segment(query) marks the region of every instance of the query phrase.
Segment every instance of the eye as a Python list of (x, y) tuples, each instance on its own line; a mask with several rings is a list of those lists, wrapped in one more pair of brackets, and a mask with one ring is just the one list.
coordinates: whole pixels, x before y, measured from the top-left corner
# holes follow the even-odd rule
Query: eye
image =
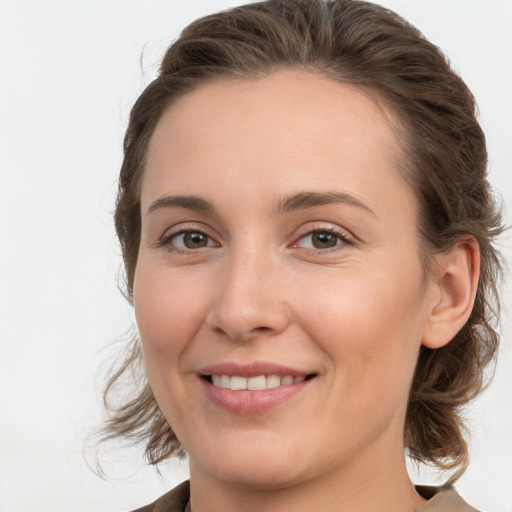
[(170, 245), (174, 248), (184, 250), (193, 250), (216, 245), (212, 239), (206, 234), (200, 231), (194, 230), (186, 230), (173, 234), (165, 240), (165, 243)]
[(297, 247), (319, 250), (327, 250), (343, 244), (349, 244), (351, 243), (344, 234), (335, 230), (328, 230), (324, 229), (322, 230), (315, 230), (303, 235), (295, 245)]

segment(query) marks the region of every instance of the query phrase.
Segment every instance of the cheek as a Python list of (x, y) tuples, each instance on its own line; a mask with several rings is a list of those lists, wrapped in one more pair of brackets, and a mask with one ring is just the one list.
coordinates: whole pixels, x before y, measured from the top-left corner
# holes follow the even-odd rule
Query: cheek
[(356, 269), (339, 279), (334, 278), (311, 290), (302, 306), (306, 321), (304, 327), (328, 356), (336, 370), (344, 377), (347, 386), (356, 387), (365, 382), (380, 380), (384, 386), (392, 385), (395, 379), (403, 385), (403, 381), (412, 377), (421, 340), (424, 306), (424, 291), (421, 279), (422, 273), (413, 268), (391, 266), (386, 272), (360, 272)]
[(199, 329), (204, 317), (204, 294), (199, 292), (196, 286), (171, 272), (165, 271), (151, 270), (143, 267), (136, 272), (134, 284), (134, 304), (137, 323), (146, 359), (149, 364), (153, 360), (176, 364), (178, 360), (176, 356), (186, 348), (187, 341), (193, 338), (195, 332)]

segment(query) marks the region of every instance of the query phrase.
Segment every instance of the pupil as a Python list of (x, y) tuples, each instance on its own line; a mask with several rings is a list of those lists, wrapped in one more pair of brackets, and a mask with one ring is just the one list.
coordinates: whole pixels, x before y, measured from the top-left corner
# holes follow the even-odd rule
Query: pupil
[(313, 234), (313, 245), (317, 248), (321, 249), (322, 248), (330, 248), (335, 246), (337, 242), (337, 237), (330, 233), (324, 232), (320, 232), (322, 233), (317, 233)]
[(184, 243), (187, 248), (198, 248), (206, 246), (206, 236), (200, 233), (186, 233), (184, 237)]

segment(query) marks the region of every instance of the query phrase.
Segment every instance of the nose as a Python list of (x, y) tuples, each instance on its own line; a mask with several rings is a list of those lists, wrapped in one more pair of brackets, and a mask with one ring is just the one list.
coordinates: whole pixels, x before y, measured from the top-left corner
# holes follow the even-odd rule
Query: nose
[(239, 254), (232, 254), (228, 261), (224, 262), (224, 267), (218, 278), (221, 282), (206, 318), (206, 322), (210, 329), (231, 339), (238, 342), (244, 342), (260, 336), (271, 336), (283, 332), (290, 323), (290, 308), (284, 299), (286, 287), (283, 281), (283, 268), (278, 262), (262, 252), (248, 251), (239, 251)]

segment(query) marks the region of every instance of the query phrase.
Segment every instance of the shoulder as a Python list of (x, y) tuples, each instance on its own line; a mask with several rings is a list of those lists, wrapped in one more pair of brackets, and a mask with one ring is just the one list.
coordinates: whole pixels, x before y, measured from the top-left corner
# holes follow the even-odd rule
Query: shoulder
[[(416, 489), (420, 495), (428, 500), (428, 501), (414, 511), (417, 512), (480, 512), (466, 503), (453, 487), (449, 486), (438, 487), (424, 486), (416, 486)], [(180, 484), (169, 492), (165, 494), (152, 503), (141, 508), (137, 509), (131, 512), (183, 512), (189, 500), (190, 494), (189, 480)]]
[(465, 502), (452, 486), (433, 487), (425, 486), (416, 486), (416, 490), (420, 495), (428, 500), (421, 506), (414, 511), (416, 512), (480, 512)]
[(190, 492), (189, 481), (185, 481), (180, 484), (170, 491), (159, 498), (153, 503), (137, 509), (131, 512), (183, 512), (189, 500)]

